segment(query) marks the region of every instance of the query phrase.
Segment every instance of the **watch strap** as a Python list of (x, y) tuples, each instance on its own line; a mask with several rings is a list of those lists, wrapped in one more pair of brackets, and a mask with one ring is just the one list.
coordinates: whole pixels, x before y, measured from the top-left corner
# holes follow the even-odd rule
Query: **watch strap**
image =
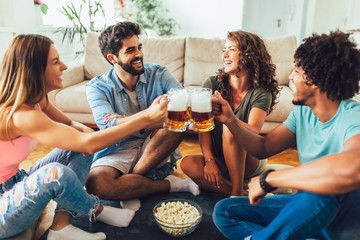
[(274, 169), (270, 169), (264, 172), (260, 175), (260, 185), (264, 192), (268, 193), (272, 192), (278, 188), (276, 187), (272, 187), (266, 182), (266, 178), (269, 173), (273, 171), (274, 171)]

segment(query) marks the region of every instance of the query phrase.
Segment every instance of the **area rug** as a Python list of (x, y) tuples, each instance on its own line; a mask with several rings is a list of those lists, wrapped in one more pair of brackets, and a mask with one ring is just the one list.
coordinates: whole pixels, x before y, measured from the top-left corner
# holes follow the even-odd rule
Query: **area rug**
[[(163, 232), (157, 225), (153, 216), (153, 208), (160, 201), (168, 199), (188, 199), (194, 201), (201, 207), (203, 214), (202, 219), (199, 225), (192, 233), (186, 236), (176, 238), (177, 239), (198, 240), (219, 240), (226, 239), (218, 230), (212, 220), (212, 214), (215, 203), (224, 198), (220, 196), (211, 194), (202, 194), (198, 196), (194, 196), (189, 193), (166, 193), (162, 194), (158, 194), (141, 198), (141, 208), (136, 212), (135, 216), (127, 228), (119, 228), (110, 226), (100, 222), (89, 223), (88, 217), (81, 217), (73, 220), (73, 225), (89, 232), (104, 232), (109, 240), (158, 240), (176, 239)], [(103, 204), (119, 207), (119, 202), (103, 201)], [(39, 239), (46, 240), (47, 232)]]

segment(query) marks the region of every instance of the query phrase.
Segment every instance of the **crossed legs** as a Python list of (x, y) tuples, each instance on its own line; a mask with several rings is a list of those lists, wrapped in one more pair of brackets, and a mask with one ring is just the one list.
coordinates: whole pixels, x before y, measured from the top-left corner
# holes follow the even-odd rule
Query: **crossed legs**
[(264, 239), (303, 239), (310, 237), (324, 239), (354, 239), (360, 234), (360, 230), (357, 225), (360, 218), (360, 208), (358, 204), (358, 199), (360, 195), (360, 189), (341, 195), (320, 195), (300, 191), (296, 194), (292, 195), (277, 195), (264, 198), (262, 202), (258, 205), (250, 205), (249, 201), (247, 197), (230, 198), (222, 200), (215, 205), (213, 216), (214, 222), (221, 232), (229, 239), (244, 239), (245, 237), (252, 236), (251, 240)]
[(223, 149), (226, 166), (229, 173), (230, 179), (227, 179), (222, 176), (222, 183), (219, 188), (205, 180), (204, 175), (204, 168), (205, 164), (203, 155), (191, 155), (184, 157), (181, 163), (182, 171), (203, 189), (207, 191), (216, 192), (229, 196), (238, 196), (247, 195), (243, 188), (244, 177), (251, 175), (255, 170), (259, 164), (259, 160), (253, 156), (249, 155), (244, 148), (235, 141), (230, 131), (224, 126), (223, 137)]
[(115, 168), (107, 166), (98, 166), (91, 169), (86, 184), (87, 191), (104, 199), (111, 200), (129, 200), (156, 193), (165, 192), (170, 192), (171, 188), (170, 181), (166, 179), (154, 181), (144, 176), (147, 172), (163, 163), (165, 158), (167, 158), (176, 148), (182, 140), (184, 133), (177, 133), (169, 131), (165, 129), (159, 129), (152, 137), (146, 146), (142, 155), (130, 173), (124, 174)]

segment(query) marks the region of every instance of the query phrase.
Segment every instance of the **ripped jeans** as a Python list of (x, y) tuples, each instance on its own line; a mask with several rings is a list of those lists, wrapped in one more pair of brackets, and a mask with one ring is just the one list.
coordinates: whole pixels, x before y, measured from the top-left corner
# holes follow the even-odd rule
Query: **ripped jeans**
[(99, 200), (96, 196), (90, 195), (85, 191), (83, 187), (89, 172), (93, 156), (84, 157), (82, 153), (67, 151), (59, 149), (55, 149), (42, 159), (36, 162), (30, 169), (27, 174), (24, 170), (19, 170), (18, 173), (0, 186), (0, 239), (13, 236), (21, 232), (39, 217), (51, 199), (58, 203), (56, 211), (67, 211), (74, 217), (81, 215), (86, 215), (93, 216), (99, 205)]

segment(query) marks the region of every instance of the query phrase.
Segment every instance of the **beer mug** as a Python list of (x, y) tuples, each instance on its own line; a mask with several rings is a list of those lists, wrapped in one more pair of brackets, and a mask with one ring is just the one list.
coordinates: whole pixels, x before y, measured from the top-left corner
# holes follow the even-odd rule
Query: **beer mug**
[(211, 100), (212, 90), (207, 88), (196, 88), (191, 90), (191, 119), (194, 131), (201, 132), (206, 132), (210, 131), (214, 129), (214, 122), (213, 118), (211, 111), (212, 107)]
[(169, 99), (168, 108), (168, 117), (164, 126), (166, 128), (172, 131), (179, 132), (183, 132), (187, 130), (187, 127), (190, 121), (190, 111), (189, 106), (190, 96), (187, 90), (185, 89), (173, 89), (168, 92), (168, 101)]

